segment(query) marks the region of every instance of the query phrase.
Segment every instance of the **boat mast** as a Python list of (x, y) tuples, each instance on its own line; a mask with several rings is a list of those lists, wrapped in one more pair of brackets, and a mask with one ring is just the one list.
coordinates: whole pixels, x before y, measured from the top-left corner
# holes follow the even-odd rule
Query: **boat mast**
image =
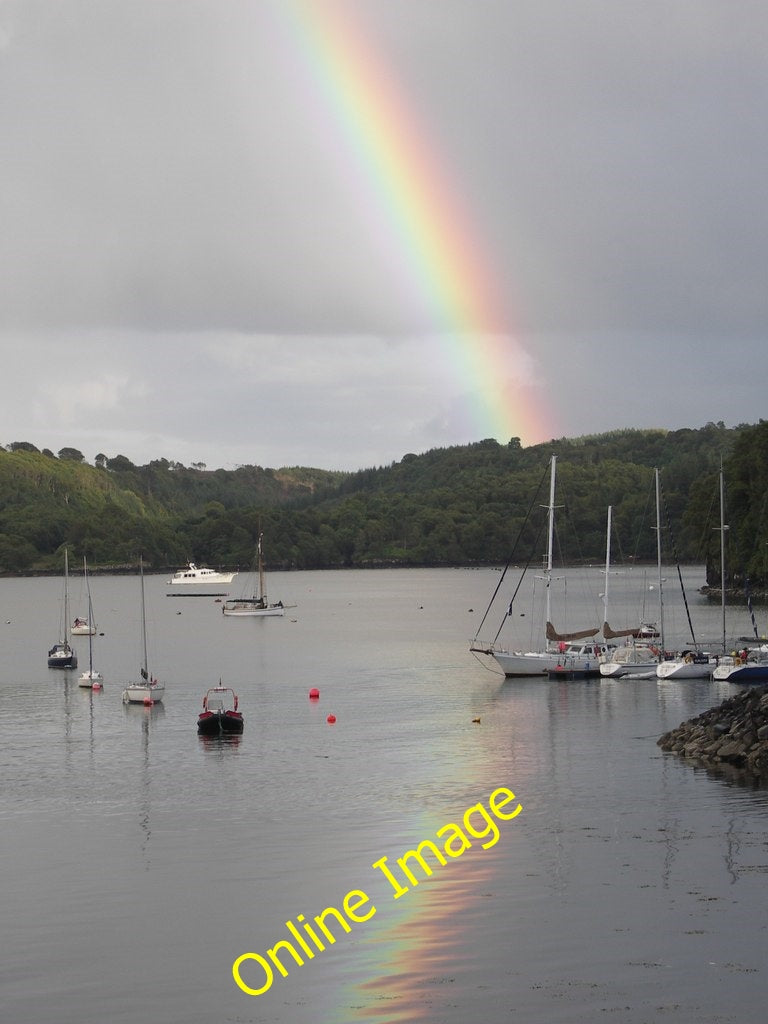
[(604, 572), (605, 578), (603, 599), (604, 607), (604, 624), (607, 623), (608, 611), (609, 578), (610, 570), (611, 540), (612, 507), (609, 504), (607, 512), (606, 547), (605, 569)]
[(143, 563), (143, 559), (140, 555), (140, 572), (141, 594), (142, 641), (143, 643), (143, 664), (141, 674), (142, 678), (149, 682), (148, 667), (146, 623), (145, 604), (144, 580)]
[(548, 540), (546, 574), (546, 603), (545, 634), (546, 636), (546, 624), (551, 621), (551, 584), (553, 564), (554, 513), (554, 509), (556, 469), (556, 462), (557, 456), (553, 454), (551, 458), (550, 491), (548, 511)]
[(660, 658), (663, 657), (663, 653), (665, 649), (664, 628), (663, 593), (662, 558), (661, 522), (660, 499), (660, 481), (658, 467), (655, 472), (656, 506), (657, 557), (658, 577), (659, 606)]
[(258, 563), (259, 585), (259, 600), (266, 604), (266, 599), (264, 583), (264, 572), (262, 550), (262, 539), (263, 535), (260, 531), (258, 539)]
[(83, 569), (86, 585), (88, 604), (88, 617), (89, 655), (89, 678), (93, 679), (93, 631), (94, 627), (93, 622), (93, 614), (90, 587), (87, 571), (87, 565), (86, 558), (84, 555), (83, 560)]
[(64, 617), (63, 636), (63, 643), (65, 648), (69, 649), (69, 619), (68, 596), (68, 550), (65, 545), (64, 554), (65, 575), (64, 578), (64, 596), (63, 613)]
[(725, 654), (726, 648), (726, 604), (725, 581), (725, 533), (729, 528), (725, 523), (724, 486), (724, 481), (722, 461), (719, 476), (720, 508), (720, 544), (721, 578), (721, 601), (722, 623), (722, 639), (723, 651)]

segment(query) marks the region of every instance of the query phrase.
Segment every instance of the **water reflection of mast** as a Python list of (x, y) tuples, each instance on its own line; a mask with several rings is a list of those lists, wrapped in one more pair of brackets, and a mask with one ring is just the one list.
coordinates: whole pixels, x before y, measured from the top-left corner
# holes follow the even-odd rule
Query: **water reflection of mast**
[(141, 771), (139, 776), (140, 786), (139, 821), (142, 833), (141, 850), (146, 859), (145, 870), (149, 870), (149, 861), (148, 857), (151, 834), (151, 779), (150, 746), (149, 742), (153, 719), (165, 712), (162, 704), (156, 704), (150, 707), (143, 708), (142, 727), (142, 756)]
[(67, 672), (64, 677), (63, 698), (64, 720), (64, 755), (65, 769), (68, 775), (70, 764), (70, 759), (72, 751), (72, 719), (73, 715), (68, 674)]

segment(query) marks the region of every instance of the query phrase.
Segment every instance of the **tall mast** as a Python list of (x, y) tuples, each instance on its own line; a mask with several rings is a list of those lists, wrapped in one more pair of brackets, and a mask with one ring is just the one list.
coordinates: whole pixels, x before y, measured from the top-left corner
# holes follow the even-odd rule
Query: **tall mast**
[(64, 592), (64, 599), (63, 612), (64, 616), (63, 637), (63, 642), (66, 647), (69, 647), (69, 621), (68, 598), (68, 549), (65, 545), (64, 554), (65, 571)]
[(143, 559), (140, 555), (140, 571), (141, 593), (142, 640), (143, 646), (143, 659), (142, 676), (145, 680), (149, 681), (148, 668), (147, 643), (146, 624), (145, 600), (144, 583)]
[(548, 540), (546, 574), (546, 617), (545, 624), (551, 621), (551, 583), (553, 563), (554, 514), (554, 509), (556, 469), (556, 455), (552, 454), (551, 459), (550, 490), (548, 513)]
[(664, 629), (663, 588), (662, 565), (661, 513), (660, 508), (660, 481), (658, 467), (655, 471), (656, 505), (657, 558), (658, 574), (659, 612), (660, 650), (663, 654), (665, 648)]
[(725, 523), (724, 486), (724, 478), (722, 464), (721, 460), (719, 479), (720, 505), (720, 536), (721, 574), (721, 600), (722, 622), (722, 637), (723, 651), (725, 654), (726, 646), (726, 611), (725, 574), (725, 533), (729, 528)]
[(611, 538), (612, 506), (609, 504), (607, 512), (606, 546), (605, 569), (605, 578), (603, 599), (604, 607), (604, 625), (607, 621), (608, 609), (609, 576), (610, 572)]
[(86, 586), (88, 603), (88, 619), (89, 651), (89, 675), (92, 680), (93, 674), (93, 628), (94, 630), (92, 604), (89, 581), (88, 579), (86, 555), (83, 558), (83, 569)]
[(266, 602), (266, 596), (264, 592), (264, 570), (263, 566), (262, 537), (263, 535), (260, 531), (258, 541), (258, 562), (259, 584), (259, 598)]

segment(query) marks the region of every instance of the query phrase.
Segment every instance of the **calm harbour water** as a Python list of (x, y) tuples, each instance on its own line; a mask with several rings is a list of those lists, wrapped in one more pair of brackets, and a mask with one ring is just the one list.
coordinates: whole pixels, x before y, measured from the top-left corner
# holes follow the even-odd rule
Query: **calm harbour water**
[[(764, 1016), (768, 792), (706, 773), (658, 751), (660, 734), (736, 692), (732, 685), (690, 680), (507, 681), (467, 649), (499, 575), (491, 569), (271, 574), (270, 597), (297, 604), (280, 620), (225, 619), (213, 598), (168, 597), (164, 577), (146, 577), (150, 670), (167, 683), (165, 704), (149, 709), (123, 706), (120, 692), (141, 665), (138, 579), (96, 576), (92, 588), (97, 624), (95, 663), (107, 680), (99, 694), (78, 688), (76, 678), (87, 666), (88, 638), (75, 638), (81, 666), (72, 674), (48, 670), (45, 653), (58, 634), (62, 582), (51, 579), (0, 580), (1, 663), (0, 842), (5, 881), (0, 898), (2, 1018), (14, 1024), (211, 1024), (338, 1024), (342, 1022), (584, 1022), (605, 1019), (627, 1024), (673, 1019), (678, 1024), (754, 1021)], [(487, 851), (477, 844), (398, 899), (373, 863), (386, 854), (390, 863), (500, 787), (509, 787), (524, 808)], [(249, 997), (234, 984), (231, 965), (243, 952), (263, 953), (288, 935), (285, 921), (315, 916), (354, 889), (365, 891), (377, 913), (301, 966), (292, 963), (263, 996)], [(238, 691), (247, 726), (240, 740), (213, 742), (197, 737), (196, 718), (204, 691), (220, 680)], [(687, 570), (688, 596), (697, 631), (710, 639), (720, 635), (720, 610), (695, 594), (704, 572)], [(627, 583), (611, 582), (611, 623), (616, 629), (637, 598)], [(679, 601), (667, 572), (668, 641), (687, 638)], [(581, 569), (579, 583), (601, 622), (601, 573)], [(79, 579), (70, 581), (72, 615), (85, 612)], [(732, 610), (735, 632), (747, 630), (746, 614)], [(239, 576), (227, 590), (237, 597), (245, 581)]]

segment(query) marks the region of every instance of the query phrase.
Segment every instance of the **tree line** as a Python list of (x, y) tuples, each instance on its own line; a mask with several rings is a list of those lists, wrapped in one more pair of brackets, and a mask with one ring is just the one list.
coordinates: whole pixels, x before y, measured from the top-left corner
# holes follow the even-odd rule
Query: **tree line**
[(523, 447), (516, 437), (504, 445), (492, 439), (404, 456), (393, 464), (349, 473), (299, 467), (265, 468), (255, 465), (209, 472), (201, 463), (189, 467), (161, 458), (139, 467), (123, 456), (96, 455), (91, 465), (77, 449), (62, 448), (57, 455), (22, 441), (0, 447), (0, 573), (26, 573), (61, 569), (64, 544), (73, 562), (85, 555), (94, 569), (136, 565), (140, 553), (148, 565), (163, 569), (191, 562), (248, 569), (253, 563), (259, 532), (264, 534), (265, 557), (271, 569), (313, 569), (347, 567), (485, 565), (540, 556), (547, 542), (541, 531), (548, 495), (543, 484), (551, 454), (558, 455), (556, 534), (558, 561), (571, 564), (599, 562), (604, 556), (607, 506), (613, 506), (612, 549), (616, 560), (653, 562), (656, 553), (654, 467), (660, 470), (663, 499), (663, 543), (666, 559), (706, 563), (712, 583), (719, 582), (719, 472), (722, 464), (726, 484), (728, 567), (734, 582), (749, 580), (757, 587), (768, 582), (768, 541), (765, 512), (768, 493), (768, 422), (728, 428), (721, 423), (674, 431), (629, 429)]

